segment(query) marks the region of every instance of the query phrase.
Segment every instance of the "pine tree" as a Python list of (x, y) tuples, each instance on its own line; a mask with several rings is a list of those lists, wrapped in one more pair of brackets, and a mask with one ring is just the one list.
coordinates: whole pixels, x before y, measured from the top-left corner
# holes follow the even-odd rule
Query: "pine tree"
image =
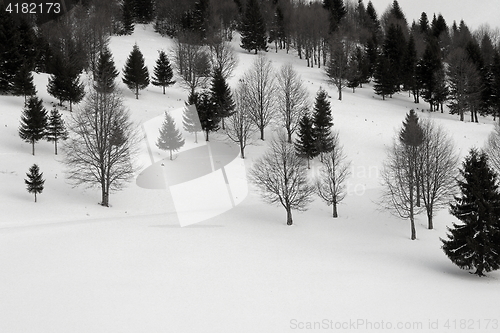
[(20, 136), (24, 141), (32, 144), (32, 154), (35, 155), (35, 143), (44, 137), (47, 124), (47, 113), (45, 109), (42, 104), (42, 100), (37, 98), (36, 96), (32, 96), (28, 101), (23, 111), (20, 124), (19, 131)]
[(159, 53), (159, 57), (156, 62), (156, 65), (154, 69), (152, 84), (156, 86), (161, 86), (163, 89), (163, 94), (165, 94), (165, 88), (175, 83), (173, 79), (173, 71), (171, 65), (167, 56), (162, 49)]
[(111, 52), (106, 48), (100, 53), (95, 73), (94, 74), (94, 88), (99, 92), (109, 93), (113, 91), (116, 87), (115, 80), (119, 73), (115, 67)]
[(313, 128), (313, 134), (315, 139), (317, 154), (326, 153), (333, 149), (333, 139), (331, 131), (333, 124), (331, 113), (331, 108), (330, 103), (327, 99), (328, 96), (326, 91), (321, 88), (320, 89), (317, 94), (314, 107), (314, 111), (312, 116)]
[(134, 18), (135, 22), (143, 24), (147, 24), (150, 23), (153, 19), (153, 15), (154, 7), (153, 0), (134, 0)]
[(55, 108), (51, 110), (46, 129), (46, 133), (45, 137), (48, 142), (54, 142), (55, 151), (55, 155), (57, 155), (57, 144), (59, 140), (66, 140), (68, 137), (68, 133), (63, 119), (60, 112)]
[(259, 2), (256, 0), (248, 0), (240, 28), (241, 32), (241, 47), (248, 51), (254, 50), (255, 54), (260, 50), (267, 51), (266, 29), (265, 22), (261, 13)]
[(347, 14), (347, 10), (344, 4), (343, 0), (323, 0), (323, 7), (328, 10), (329, 14), (330, 14), (329, 18), (330, 22), (330, 33), (335, 32), (338, 28), (340, 24), (341, 19)]
[(219, 125), (221, 119), (217, 112), (217, 109), (212, 99), (210, 94), (207, 92), (203, 92), (198, 95), (196, 103), (196, 107), (198, 115), (202, 130), (205, 131), (206, 137), (206, 141), (209, 141), (209, 133), (216, 131), (220, 128)]
[(134, 29), (134, 0), (125, 0), (122, 2), (121, 9), (122, 15), (121, 20), (122, 26), (121, 33), (124, 35), (129, 35), (133, 33)]
[(307, 159), (307, 165), (310, 169), (310, 159), (312, 159), (318, 155), (317, 146), (315, 139), (312, 119), (306, 114), (300, 119), (297, 136), (298, 136), (294, 144), (297, 154), (302, 157)]
[(127, 60), (123, 70), (124, 74), (122, 81), (127, 85), (130, 90), (134, 91), (137, 99), (139, 95), (139, 90), (146, 88), (149, 84), (149, 73), (147, 68), (145, 64), (144, 58), (136, 43)]
[(32, 96), (36, 94), (36, 89), (34, 85), (33, 76), (28, 63), (24, 62), (21, 66), (13, 79), (12, 91), (13, 95), (24, 96), (25, 102), (26, 102), (28, 96)]
[(197, 138), (197, 132), (203, 131), (202, 129), (200, 121), (197, 110), (197, 94), (195, 93), (194, 95), (190, 95), (188, 101), (184, 110), (183, 119), (183, 126), (184, 130), (190, 133), (195, 133), (195, 143), (198, 143)]
[(391, 95), (395, 92), (394, 89), (393, 78), (394, 74), (391, 70), (390, 63), (388, 58), (381, 54), (378, 57), (374, 74), (374, 83), (375, 81), (374, 88), (375, 94), (383, 96), (382, 97), (385, 101), (385, 97)]
[(28, 178), (24, 180), (26, 185), (27, 185), (27, 191), (34, 194), (35, 202), (37, 202), (37, 194), (42, 192), (44, 188), (44, 185), (45, 181), (43, 178), (43, 173), (41, 173), (37, 164), (33, 164), (30, 168), (28, 173), (26, 174)]
[(464, 224), (453, 223), (453, 228), (448, 228), (448, 240), (441, 239), (443, 243), (442, 249), (452, 262), (462, 269), (476, 269), (475, 274), (479, 276), (484, 276), (484, 271), (488, 272), (500, 268), (500, 197), (497, 176), (488, 165), (488, 156), (483, 152), (479, 152), (472, 148), (462, 165), (460, 172), (462, 179), (457, 181), (462, 195), (455, 197), (455, 203), (450, 205), (450, 213)]
[(36, 41), (37, 37), (35, 33), (35, 30), (31, 24), (23, 17), (20, 22), (18, 28), (20, 42), (18, 47), (18, 51), (23, 62), (27, 65), (30, 71), (35, 69), (36, 60), (39, 55), (41, 51), (37, 48)]
[(53, 69), (53, 73), (49, 78), (47, 89), (48, 93), (59, 100), (61, 105), (67, 100), (70, 104), (70, 111), (72, 111), (72, 103), (79, 103), (83, 98), (85, 94), (84, 84), (80, 82), (79, 75), (80, 77), (80, 71), (71, 64), (65, 63), (61, 55), (56, 55), (52, 65)]
[(222, 129), (225, 130), (224, 122), (224, 118), (231, 116), (234, 112), (235, 105), (230, 88), (222, 74), (222, 72), (219, 68), (214, 71), (210, 92), (215, 105), (217, 114), (218, 114), (222, 121)]
[(156, 144), (159, 149), (165, 150), (169, 150), (170, 154), (170, 160), (172, 160), (172, 152), (178, 150), (184, 145), (185, 141), (182, 137), (182, 135), (179, 131), (175, 126), (174, 118), (166, 112), (165, 115), (165, 119), (159, 132), (161, 136), (159, 136)]

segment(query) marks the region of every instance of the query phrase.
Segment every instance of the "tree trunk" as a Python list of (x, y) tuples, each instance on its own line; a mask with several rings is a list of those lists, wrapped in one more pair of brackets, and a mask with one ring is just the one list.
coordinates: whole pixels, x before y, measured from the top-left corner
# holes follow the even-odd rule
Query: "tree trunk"
[(264, 141), (264, 127), (260, 127), (260, 133), (261, 135), (260, 139)]
[(169, 150), (170, 156), (170, 160), (172, 160), (172, 150)]
[(109, 207), (109, 194), (107, 190), (106, 183), (107, 182), (103, 181), (101, 183), (101, 195), (102, 199), (101, 201), (101, 205), (105, 207)]
[(287, 216), (287, 225), (292, 225), (293, 223), (292, 216), (292, 212), (290, 207), (288, 207), (286, 208)]
[(139, 88), (137, 84), (136, 86), (136, 90), (135, 95), (136, 95), (136, 99), (138, 99), (139, 92)]
[(163, 84), (162, 88), (163, 86), (163, 94), (165, 94), (165, 86)]
[(337, 218), (338, 217), (337, 204), (335, 201), (332, 205), (334, 207), (332, 208), (333, 212), (332, 211), (333, 218)]
[(208, 143), (209, 139), (209, 131), (205, 131), (206, 135), (205, 138), (206, 136), (206, 140)]
[(54, 142), (55, 148), (55, 155), (59, 154), (58, 153), (57, 148), (57, 140), (56, 138)]
[(35, 204), (37, 202), (37, 198), (36, 191), (34, 193), (34, 198)]
[(431, 208), (430, 209), (429, 208), (427, 213), (428, 223), (428, 229), (432, 230), (433, 228), (433, 215), (432, 208)]
[(244, 159), (245, 157), (244, 152), (244, 148), (242, 144), (240, 142), (240, 150), (241, 158)]
[(411, 240), (415, 240), (416, 238), (416, 232), (414, 219), (413, 212), (410, 213), (411, 230)]
[(197, 131), (193, 132), (195, 133), (195, 142), (193, 143), (198, 143), (197, 138)]
[(336, 87), (338, 88), (338, 97), (339, 95), (338, 100), (341, 101), (342, 99), (342, 90), (340, 86)]
[(34, 157), (35, 153), (35, 142), (36, 141), (32, 140), (32, 154)]

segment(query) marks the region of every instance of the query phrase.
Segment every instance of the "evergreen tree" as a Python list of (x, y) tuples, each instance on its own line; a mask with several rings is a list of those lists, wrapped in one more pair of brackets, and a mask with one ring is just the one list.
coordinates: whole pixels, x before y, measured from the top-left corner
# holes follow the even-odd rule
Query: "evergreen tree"
[(224, 77), (221, 70), (217, 68), (214, 72), (211, 86), (210, 91), (214, 105), (215, 105), (217, 114), (218, 114), (222, 121), (222, 129), (225, 130), (224, 122), (224, 118), (231, 116), (234, 112), (235, 104), (232, 95), (231, 90)]
[(294, 144), (297, 154), (302, 157), (307, 159), (308, 164), (307, 164), (310, 169), (310, 160), (318, 155), (317, 146), (315, 139), (312, 120), (306, 113), (301, 119), (299, 123), (298, 132), (298, 137)]
[(190, 133), (195, 133), (195, 143), (198, 143), (197, 138), (197, 132), (203, 131), (202, 129), (197, 109), (197, 93), (189, 96), (188, 101), (184, 110), (183, 119), (183, 126), (184, 130)]
[(16, 25), (9, 13), (2, 9), (0, 15), (0, 93), (10, 93), (12, 88), (14, 78), (23, 61), (19, 53), (18, 49), (20, 41), (18, 32), (16, 28)]
[(165, 119), (159, 132), (160, 136), (159, 136), (156, 144), (159, 149), (164, 150), (169, 150), (170, 154), (170, 160), (172, 160), (172, 152), (178, 150), (184, 145), (185, 141), (182, 137), (182, 135), (179, 131), (175, 126), (174, 118), (166, 112), (165, 115)]
[(72, 111), (72, 103), (78, 103), (84, 98), (84, 85), (79, 81), (80, 71), (71, 64), (65, 63), (61, 55), (56, 55), (52, 65), (53, 73), (49, 78), (47, 89), (48, 93), (59, 100), (61, 105), (67, 100), (70, 104), (70, 111)]
[(386, 96), (391, 96), (394, 92), (394, 74), (391, 69), (389, 59), (381, 54), (378, 58), (374, 74), (374, 90), (377, 95), (381, 95), (384, 101)]
[(488, 272), (500, 268), (500, 194), (498, 188), (497, 176), (488, 165), (488, 156), (483, 152), (479, 152), (473, 148), (463, 163), (463, 167), (460, 171), (461, 179), (457, 181), (462, 195), (455, 197), (455, 203), (450, 205), (450, 213), (464, 224), (453, 223), (453, 228), (448, 228), (448, 240), (441, 239), (443, 243), (442, 249), (454, 264), (463, 269), (476, 269), (475, 274), (479, 276), (484, 276), (484, 271)]
[(389, 60), (390, 68), (392, 74), (390, 77), (391, 80), (392, 78), (393, 92), (399, 92), (401, 84), (403, 84), (404, 80), (404, 76), (405, 70), (403, 66), (403, 62), (405, 55), (407, 47), (407, 43), (402, 29), (400, 25), (391, 24), (386, 35), (383, 45), (383, 55)]
[(35, 202), (37, 202), (37, 194), (42, 192), (44, 188), (44, 185), (45, 181), (43, 178), (43, 173), (41, 173), (37, 164), (33, 164), (30, 168), (28, 173), (26, 174), (28, 178), (24, 180), (26, 185), (27, 185), (27, 191), (34, 194)]
[(159, 57), (156, 62), (156, 65), (154, 69), (152, 84), (156, 86), (161, 86), (163, 89), (163, 94), (165, 94), (165, 88), (176, 83), (172, 80), (173, 78), (173, 71), (168, 58), (163, 50), (159, 52)]
[(121, 9), (121, 15), (122, 13), (121, 22), (122, 25), (121, 30), (121, 34), (125, 35), (129, 35), (133, 33), (134, 29), (134, 0), (125, 0), (122, 2)]
[(149, 84), (149, 73), (147, 68), (145, 64), (144, 58), (136, 43), (127, 60), (123, 70), (124, 74), (122, 81), (127, 85), (130, 90), (134, 91), (137, 99), (139, 95), (139, 90), (146, 88)]
[(32, 144), (32, 154), (35, 155), (35, 143), (44, 137), (47, 124), (47, 113), (45, 109), (42, 104), (42, 100), (35, 96), (30, 97), (23, 111), (20, 123), (19, 132), (20, 137), (25, 141)]
[(497, 50), (493, 57), (493, 63), (491, 67), (492, 77), (492, 101), (496, 116), (500, 119), (500, 54)]
[(57, 155), (57, 145), (60, 140), (66, 140), (68, 137), (68, 133), (63, 119), (60, 112), (55, 108), (51, 110), (46, 129), (45, 137), (48, 142), (54, 142), (55, 151), (55, 155)]
[(32, 96), (36, 94), (36, 89), (34, 85), (33, 76), (28, 63), (24, 62), (19, 69), (15, 76), (13, 80), (12, 93), (19, 96), (23, 95), (26, 103), (27, 96)]
[(95, 73), (94, 74), (94, 88), (99, 92), (108, 93), (113, 92), (116, 86), (114, 81), (119, 74), (116, 68), (113, 60), (111, 52), (106, 48), (100, 53)]
[(422, 96), (425, 101), (429, 103), (430, 107), (430, 112), (434, 110), (433, 105), (434, 107), (435, 102), (433, 97), (435, 96), (435, 91), (438, 85), (437, 79), (436, 72), (442, 68), (442, 63), (440, 54), (439, 47), (435, 39), (430, 39), (426, 46), (422, 59), (418, 62), (417, 69), (417, 75), (421, 85)]
[(313, 134), (315, 139), (317, 154), (326, 153), (333, 149), (333, 139), (331, 131), (333, 124), (331, 113), (331, 108), (330, 103), (327, 99), (328, 96), (326, 91), (321, 88), (318, 92), (315, 100), (314, 111), (312, 116), (313, 128)]
[(403, 65), (405, 69), (403, 79), (404, 88), (413, 94), (415, 103), (419, 103), (419, 90), (416, 71), (417, 61), (417, 53), (414, 36), (411, 34), (407, 45), (407, 49), (403, 61)]
[(203, 92), (198, 95), (196, 103), (196, 107), (198, 115), (202, 130), (205, 131), (206, 137), (206, 141), (209, 141), (209, 133), (219, 130), (219, 124), (221, 120), (217, 112), (217, 109), (209, 93), (207, 92)]
[(328, 10), (329, 14), (330, 26), (330, 33), (335, 32), (338, 28), (340, 24), (341, 19), (346, 16), (347, 10), (344, 4), (344, 0), (323, 0), (323, 7)]
[(248, 51), (254, 50), (255, 54), (260, 50), (267, 51), (266, 29), (265, 22), (261, 13), (259, 2), (256, 0), (248, 0), (240, 28), (241, 32), (241, 47)]
[(133, 15), (135, 23), (146, 24), (150, 23), (153, 19), (153, 15), (154, 7), (153, 0), (134, 0), (134, 15)]
[(36, 42), (37, 37), (34, 29), (29, 22), (22, 17), (18, 27), (20, 41), (18, 49), (20, 56), (24, 63), (28, 66), (29, 70), (34, 70), (37, 57), (41, 51), (37, 48)]

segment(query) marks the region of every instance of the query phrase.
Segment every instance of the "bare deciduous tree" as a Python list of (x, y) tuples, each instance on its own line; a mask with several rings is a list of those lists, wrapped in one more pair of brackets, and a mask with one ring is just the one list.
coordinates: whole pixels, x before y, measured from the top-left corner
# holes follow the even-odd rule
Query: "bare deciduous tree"
[(307, 175), (307, 167), (304, 160), (297, 155), (293, 145), (287, 142), (286, 133), (279, 132), (277, 138), (272, 141), (268, 150), (255, 164), (250, 172), (249, 179), (259, 189), (264, 200), (271, 204), (280, 204), (285, 208), (287, 215), (287, 225), (293, 225), (292, 214), (292, 210), (304, 211), (312, 200), (312, 195), (316, 189), (309, 183)]
[(448, 136), (442, 127), (436, 125), (430, 120), (426, 120), (421, 124), (424, 132), (424, 138), (420, 150), (419, 165), (417, 168), (420, 179), (421, 192), (428, 219), (428, 229), (433, 229), (433, 220), (434, 212), (441, 208), (447, 207), (455, 192), (456, 187), (456, 183), (455, 179), (458, 174), (458, 157), (454, 152), (454, 145), (452, 140)]
[(329, 205), (332, 205), (332, 214), (333, 218), (337, 218), (338, 216), (337, 204), (341, 202), (346, 196), (346, 189), (345, 182), (350, 174), (350, 168), (351, 162), (347, 160), (347, 157), (344, 152), (342, 147), (339, 142), (338, 133), (333, 133), (333, 143), (334, 147), (332, 151), (323, 154), (323, 159), (321, 168), (319, 172), (319, 176), (316, 180), (316, 190), (319, 197)]
[(264, 141), (264, 130), (270, 123), (274, 117), (275, 96), (276, 92), (275, 78), (272, 64), (265, 56), (259, 55), (255, 60), (251, 69), (248, 70), (244, 75), (242, 80), (243, 84), (247, 85), (249, 93), (249, 101), (251, 104), (251, 118), (252, 120), (260, 131), (260, 139)]
[(225, 130), (229, 138), (233, 141), (239, 144), (240, 148), (241, 158), (245, 158), (244, 151), (250, 139), (256, 131), (256, 128), (250, 117), (251, 109), (251, 104), (249, 100), (249, 93), (248, 88), (244, 83), (240, 83), (234, 94), (236, 106), (232, 115), (227, 118)]
[(490, 166), (494, 169), (497, 174), (500, 174), (500, 125), (496, 124), (493, 132), (489, 136), (486, 144), (485, 151), (488, 155)]
[(347, 39), (343, 39), (338, 36), (333, 36), (330, 47), (330, 59), (326, 66), (325, 71), (328, 77), (329, 82), (335, 86), (336, 86), (338, 93), (338, 99), (342, 101), (342, 90), (347, 84), (348, 65), (349, 59), (354, 51), (355, 47), (353, 42)]
[(82, 185), (89, 187), (101, 187), (101, 205), (109, 207), (109, 192), (120, 189), (133, 178), (135, 171), (134, 160), (138, 152), (140, 139), (135, 125), (131, 122), (129, 114), (122, 102), (121, 97), (117, 92), (107, 93), (100, 93), (91, 87), (81, 110), (73, 115), (69, 128), (70, 132), (69, 140), (66, 140), (64, 162), (67, 167), (67, 177), (75, 186)]
[(197, 88), (204, 88), (210, 80), (211, 76), (210, 56), (205, 46), (194, 43), (192, 39), (188, 36), (184, 36), (177, 39), (174, 49), (173, 58), (176, 66), (177, 72), (180, 77), (180, 82), (183, 87), (189, 89), (191, 94), (194, 94)]
[(411, 240), (416, 239), (416, 234), (414, 217), (423, 210), (423, 207), (417, 207), (414, 200), (415, 182), (415, 174), (414, 169), (410, 166), (412, 163), (412, 156), (408, 149), (405, 149), (404, 145), (398, 141), (394, 141), (392, 145), (388, 150), (387, 157), (381, 172), (382, 184), (382, 192), (379, 203), (382, 208), (389, 211), (396, 216), (405, 219), (410, 219), (411, 229)]
[(219, 69), (221, 72), (226, 81), (232, 74), (237, 64), (237, 58), (235, 57), (233, 49), (230, 43), (222, 38), (217, 38), (209, 45), (211, 54), (211, 64), (213, 69)]
[(283, 124), (287, 133), (288, 142), (292, 144), (292, 135), (296, 130), (302, 116), (306, 113), (309, 106), (308, 93), (304, 86), (303, 86), (301, 78), (293, 68), (292, 64), (288, 63), (283, 65), (277, 75), (277, 107), (281, 124)]

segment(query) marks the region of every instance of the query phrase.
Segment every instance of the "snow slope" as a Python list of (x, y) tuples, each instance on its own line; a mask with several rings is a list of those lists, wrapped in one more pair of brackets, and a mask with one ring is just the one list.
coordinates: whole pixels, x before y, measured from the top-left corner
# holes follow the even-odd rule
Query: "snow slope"
[[(271, 51), (267, 54), (277, 68), (285, 62), (292, 62), (311, 92), (311, 103), (320, 85), (330, 92), (335, 126), (353, 166), (348, 195), (339, 209), (340, 218), (333, 220), (329, 207), (317, 199), (306, 213), (294, 213), (294, 226), (286, 227), (284, 209), (263, 204), (253, 186), (249, 186), (248, 196), (234, 208), (200, 223), (181, 228), (173, 207), (169, 191), (164, 188), (148, 189), (132, 183), (124, 190), (110, 195), (111, 209), (98, 206), (99, 190), (72, 188), (64, 180), (64, 170), (50, 143), (41, 142), (36, 145), (36, 156), (32, 156), (30, 146), (19, 139), (17, 131), (23, 100), (18, 97), (0, 96), (0, 106), (0, 332), (54, 333), (73, 332), (257, 332), (336, 331), (458, 332), (465, 331), (497, 332), (500, 324), (500, 272), (479, 278), (457, 268), (444, 256), (439, 239), (454, 219), (444, 210), (435, 218), (435, 230), (426, 230), (425, 216), (417, 218), (417, 241), (409, 241), (409, 223), (377, 210), (376, 202), (380, 189), (378, 174), (388, 145), (409, 108), (419, 108), (419, 117), (433, 117), (452, 134), (463, 157), (471, 146), (482, 146), (493, 125), (492, 119), (482, 119), (480, 124), (462, 123), (448, 114), (420, 112), (426, 104), (415, 105), (404, 93), (384, 102), (374, 94), (370, 85), (353, 93), (346, 89), (343, 101), (336, 100), (337, 92), (326, 84), (322, 70), (309, 68), (293, 54)], [(181, 108), (188, 94), (176, 84), (163, 96), (160, 88), (152, 86), (141, 92), (139, 101), (120, 83), (126, 104), (138, 126), (159, 120), (163, 113)], [(134, 43), (139, 44), (151, 73), (159, 49), (170, 50), (172, 42), (154, 33), (150, 27), (138, 26), (132, 36), (112, 37), (111, 46), (117, 68), (121, 69)], [(28, 169), (36, 161), (46, 177), (46, 188), (36, 204), (25, 190), (23, 180)], [(239, 66), (232, 81), (233, 85), (254, 59), (254, 55), (242, 51), (234, 40)], [(47, 76), (40, 74), (35, 77), (38, 91), (48, 109), (55, 100), (46, 93)], [(263, 153), (266, 144), (257, 140), (247, 151), (246, 169)], [(154, 160), (168, 159), (168, 152), (154, 151)], [(149, 156), (145, 143), (141, 160), (147, 169)], [(265, 134), (272, 136), (272, 127)], [(186, 142), (194, 138), (187, 134)]]

